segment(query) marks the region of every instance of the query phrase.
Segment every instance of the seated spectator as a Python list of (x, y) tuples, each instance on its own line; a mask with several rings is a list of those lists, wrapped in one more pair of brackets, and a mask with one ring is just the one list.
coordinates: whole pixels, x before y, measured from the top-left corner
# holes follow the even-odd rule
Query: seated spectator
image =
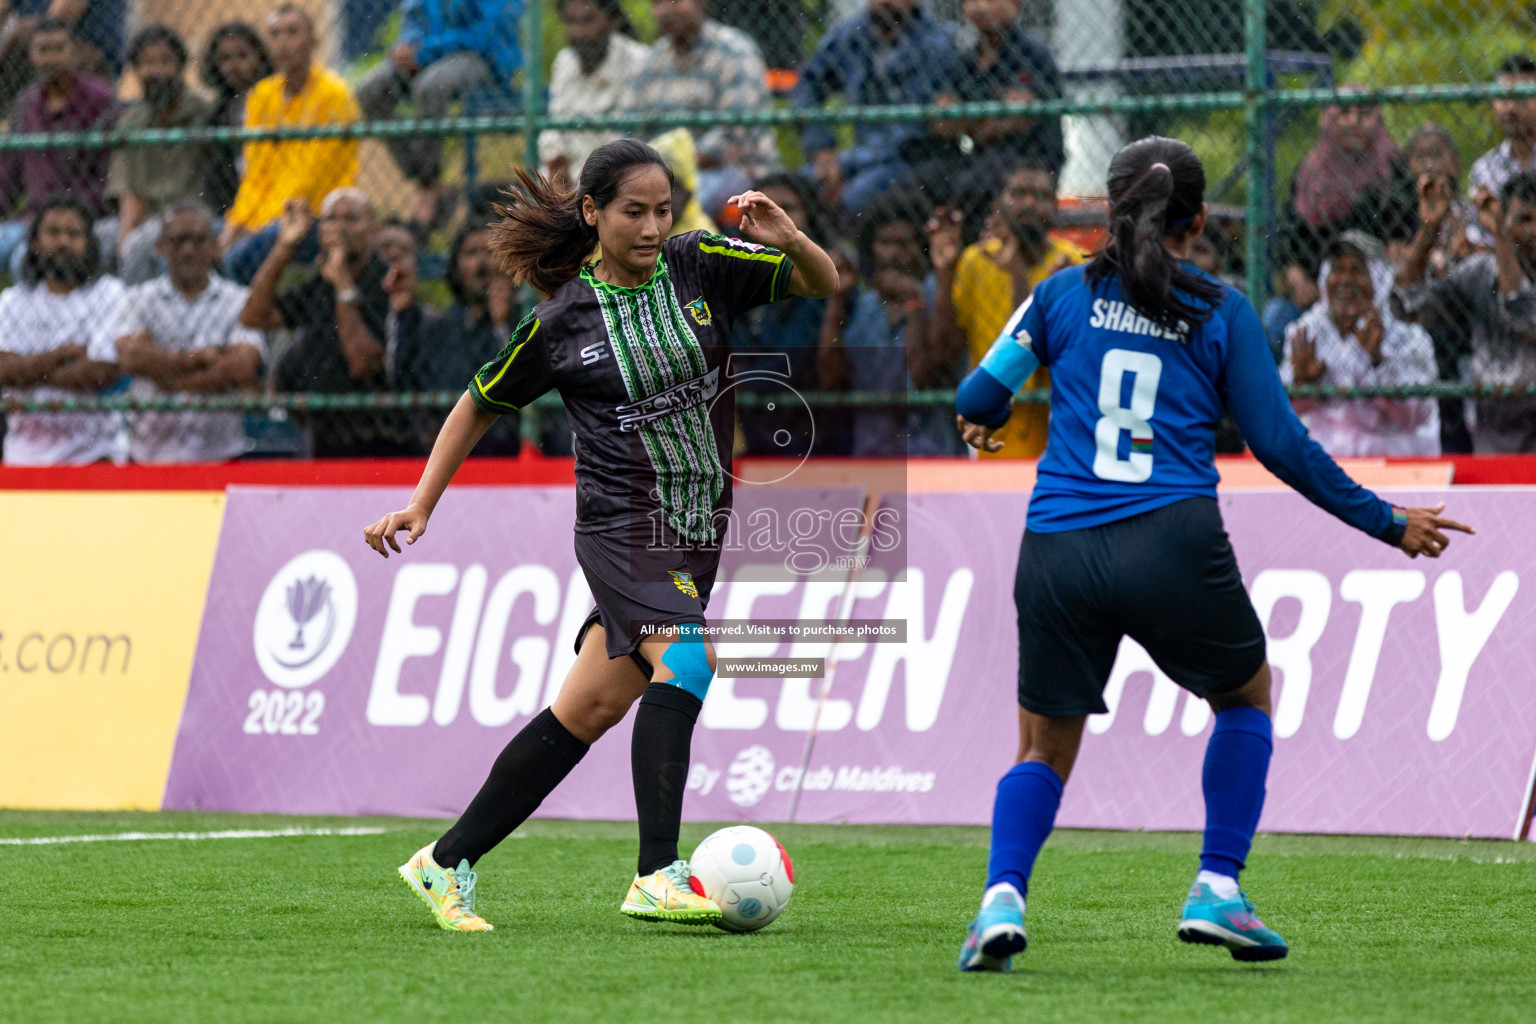
[[(918, 0), (870, 0), (867, 11), (829, 30), (802, 69), (791, 101), (800, 110), (818, 109), (835, 96), (847, 106), (932, 103), (943, 84), (943, 73), (952, 61), (955, 45), (953, 29), (930, 18)], [(802, 134), (803, 149), (813, 164), (824, 203), (850, 220), (935, 151), (926, 125), (908, 122), (858, 122), (854, 128), (854, 149), (840, 154), (830, 125), (809, 125)]]
[[(511, 80), (523, 63), (517, 35), (524, 0), (404, 0), (400, 8), (401, 31), (389, 57), (358, 86), (357, 100), (369, 120), (391, 119), (402, 101), (410, 99), (419, 118), (446, 118), (451, 103), (478, 89), (498, 85), (510, 91)], [(388, 137), (385, 141), (402, 173), (416, 187), (410, 222), (423, 238), (442, 224), (452, 210), (453, 191), (439, 188), (443, 139), (439, 134)]]
[(678, 128), (652, 139), (650, 144), (664, 157), (673, 173), (674, 180), (672, 196), (673, 224), (669, 235), (674, 236), (695, 230), (717, 233), (719, 229), (700, 204), (697, 192), (699, 185), (699, 171), (693, 135), (687, 128)]
[[(1497, 197), (1507, 181), (1517, 173), (1536, 172), (1536, 98), (1499, 98), (1492, 101), (1496, 124), (1505, 138), (1498, 146), (1484, 154), (1473, 163), (1469, 176), (1469, 197), (1475, 205), (1481, 192)], [(1496, 84), (1504, 87), (1536, 83), (1536, 60), (1525, 53), (1509, 55), (1501, 64), (1495, 79)], [(1494, 236), (1484, 231), (1480, 225), (1474, 225), (1470, 238), (1479, 247), (1492, 248), (1495, 242)]]
[[(313, 214), (331, 191), (352, 185), (358, 169), (358, 143), (356, 139), (320, 138), (316, 139), (256, 141), (244, 145), (244, 176), (220, 237), (227, 271), (237, 283), (249, 283), (275, 242), (280, 229), (278, 219), (291, 200), (300, 200)], [(277, 72), (254, 85), (246, 101), (244, 124), (249, 128), (350, 123), (359, 119), (357, 104), (344, 80), (334, 72), (312, 62), (318, 42), (310, 16), (298, 6), (283, 4), (267, 19), (270, 51)], [(302, 239), (297, 254), (299, 259), (313, 259), (318, 247), (314, 235)]]
[[(125, 291), (119, 279), (102, 274), (100, 247), (91, 230), (91, 211), (75, 197), (57, 196), (39, 204), (28, 235), (20, 282), (0, 293), (0, 384), (13, 399), (46, 401), (97, 392), (114, 384), (119, 379), (114, 343)], [(104, 459), (119, 461), (126, 455), (121, 416), (110, 412), (11, 413), (2, 450), (5, 465), (87, 464)]]
[(127, 0), (14, 0), (9, 5), (12, 11), (35, 20), (54, 19), (64, 24), (76, 40), (76, 68), (97, 77), (112, 80), (122, 71), (128, 9)]
[[(939, 360), (931, 350), (928, 327), (936, 286), (928, 264), (924, 226), (928, 216), (919, 197), (899, 194), (884, 195), (860, 220), (859, 251), (868, 272), (866, 277), (840, 271), (840, 289), (828, 299), (819, 348), (820, 378), (830, 388), (898, 394), (913, 390), (956, 388), (965, 370), (963, 356)], [(861, 408), (852, 412), (852, 456), (904, 456), (963, 455), (965, 448), (954, 427), (952, 410), (941, 407)]]
[[(1536, 231), (1536, 173), (1519, 173), (1507, 179), (1499, 197), (1481, 192), (1478, 209), (1480, 225), (1495, 241), (1494, 251), (1477, 253), (1453, 267), (1445, 277), (1435, 281), (1426, 272), (1432, 240), (1451, 207), (1444, 191), (1426, 189), (1420, 214), (1426, 228), (1416, 239), (1393, 294), (1393, 312), (1401, 318), (1423, 325), (1446, 349), (1464, 351), (1471, 358), (1462, 378), (1486, 385), (1526, 385), (1536, 382)], [(1473, 450), (1480, 454), (1510, 454), (1536, 452), (1536, 398), (1478, 398), (1473, 436)]]
[[(213, 211), (199, 199), (181, 199), (166, 206), (157, 243), (169, 269), (167, 274), (128, 289), (116, 343), (117, 361), (123, 372), (133, 375), (129, 396), (148, 399), (170, 394), (217, 394), (246, 390), (255, 385), (266, 353), (263, 334), (238, 323), (249, 291), (212, 273), (218, 254)], [(130, 431), (130, 460), (141, 463), (219, 462), (239, 458), (247, 449), (241, 412), (139, 412), (133, 418)]]
[[(933, 319), (930, 326), (932, 350), (941, 360), (962, 359), (970, 369), (978, 365), (1019, 305), (1031, 295), (1034, 287), (1057, 270), (1083, 262), (1086, 256), (1072, 243), (1049, 234), (1057, 219), (1056, 174), (1050, 168), (1025, 163), (1008, 172), (979, 242), (961, 249), (962, 219), (959, 211), (941, 209), (929, 225), (929, 242), (937, 288)], [(1005, 443), (997, 453), (979, 452), (980, 457), (1036, 457), (1045, 449), (1049, 406), (1041, 402), (1017, 404), (1009, 421), (992, 435)], [(1049, 373), (1041, 368), (1031, 377), (1024, 390), (1048, 390)]]
[[(273, 68), (265, 46), (255, 28), (243, 21), (222, 23), (210, 36), (201, 59), (201, 79), (215, 96), (207, 123), (221, 127), (243, 127), (246, 94), (256, 83), (272, 74)], [(240, 183), (240, 143), (220, 142), (207, 145), (207, 176), (202, 197), (221, 217), (234, 202)]]
[[(790, 388), (798, 392), (820, 390), (816, 351), (828, 300), (793, 295), (782, 301), (760, 306), (739, 317), (732, 330), (732, 350), (755, 357), (772, 356), (779, 365), (772, 373), (756, 373), (739, 387), (743, 392), (766, 395)], [(744, 454), (789, 456), (847, 454), (847, 431), (841, 409), (807, 409), (800, 401), (790, 396), (772, 410), (737, 407)], [(772, 200), (813, 241), (830, 251), (833, 240), (829, 217), (806, 178), (790, 173), (777, 173), (758, 180), (752, 187)], [(754, 240), (753, 226), (748, 220), (736, 229), (743, 239)], [(769, 365), (761, 361), (755, 368)]]
[(1339, 232), (1354, 229), (1383, 240), (1411, 237), (1412, 202), (1403, 200), (1413, 194), (1401, 152), (1383, 123), (1378, 107), (1361, 105), (1335, 105), (1324, 108), (1320, 118), (1318, 141), (1303, 159), (1293, 180), (1291, 198), (1280, 214), (1280, 254), (1288, 295), (1271, 300), (1264, 309), (1265, 330), (1277, 356), (1284, 343), (1284, 328), (1317, 301), (1316, 278), (1324, 249)]
[[(477, 224), (460, 229), (451, 246), (445, 279), (455, 302), (444, 310), (423, 309), (418, 302), (415, 259), (411, 256), (392, 263), (383, 283), (391, 305), (386, 329), (391, 341), (385, 369), (395, 391), (462, 391), (480, 368), (491, 361), (502, 350), (516, 321), (515, 283), (497, 270), (497, 260), (490, 248), (490, 227)], [(498, 420), (476, 445), (473, 454), (512, 456), (520, 452), (519, 415), (513, 413)], [(416, 412), (412, 417), (411, 447), (422, 455), (429, 452), (446, 417), (446, 411)]]
[[(1429, 182), (1451, 194), (1450, 212), (1441, 225), (1440, 233), (1432, 242), (1427, 270), (1435, 277), (1443, 277), (1455, 263), (1471, 255), (1475, 249), (1471, 232), (1478, 231), (1476, 209), (1460, 195), (1461, 163), (1454, 139), (1446, 128), (1434, 122), (1425, 122), (1410, 138), (1405, 147), (1409, 179), (1412, 185), (1415, 208), (1419, 207), (1419, 195)], [(1412, 239), (1398, 240), (1387, 247), (1390, 255), (1394, 255), (1394, 262), (1401, 264)], [(1415, 223), (1415, 232), (1421, 226)]]
[[(621, 112), (632, 83), (640, 76), (651, 50), (638, 41), (619, 0), (565, 0), (559, 7), (567, 44), (556, 55), (552, 68), (549, 88), (548, 115), (554, 117), (599, 116)], [(614, 130), (548, 129), (539, 135), (539, 153), (548, 177), (575, 182), (589, 152), (618, 135)]]
[[(206, 157), (203, 145), (185, 143), (155, 146), (128, 146), (112, 152), (106, 194), (118, 202), (118, 263), (124, 283), (131, 286), (145, 282), (161, 272), (155, 244), (161, 229), (159, 214), (166, 204), (175, 199), (199, 193), (206, 179)], [(199, 127), (208, 123), (212, 106), (184, 86), (187, 52), (181, 38), (167, 26), (151, 25), (137, 33), (129, 46), (128, 63), (140, 82), (142, 101), (124, 111), (119, 127), (127, 130)]]
[[(1319, 274), (1320, 300), (1288, 328), (1280, 375), (1285, 384), (1316, 384), (1340, 387), (1429, 384), (1436, 379), (1433, 343), (1422, 327), (1396, 319), (1389, 307), (1394, 274), (1380, 242), (1351, 230), (1331, 246)], [(1437, 404), (1430, 398), (1372, 398), (1368, 399), (1298, 399), (1293, 403), (1312, 437), (1333, 456), (1429, 456), (1441, 454)]]
[(411, 229), (397, 218), (385, 218), (380, 225), (375, 237), (374, 252), (387, 268), (392, 268), (401, 263), (409, 262), (411, 266), (415, 266), (418, 248), (415, 236)]
[[(652, 0), (651, 9), (660, 34), (628, 97), (631, 109), (643, 112), (715, 111), (752, 112), (768, 110), (770, 102), (763, 59), (756, 43), (746, 34), (707, 18), (706, 0)], [(778, 155), (773, 133), (765, 128), (720, 126), (704, 131), (696, 141), (700, 174), (697, 196), (706, 212), (719, 210), (729, 196), (745, 190), (750, 180), (777, 167)]]
[[(312, 277), (279, 294), (279, 281), (315, 228), (306, 201), (291, 199), (283, 212), (276, 241), (253, 280), (240, 320), (242, 325), (261, 330), (289, 329), (295, 332), (292, 343), (276, 362), (275, 385), (279, 391), (328, 393), (382, 391), (388, 386), (384, 371), (388, 298), (382, 286), (387, 269), (374, 253), (377, 218), (372, 201), (360, 189), (348, 187), (334, 191), (323, 200), (318, 235), (320, 253)], [(398, 418), (320, 412), (307, 415), (307, 456), (340, 457), (398, 454), (403, 440), (396, 428)]]
[[(1047, 43), (1022, 23), (1023, 0), (965, 0), (961, 7), (967, 24), (974, 32), (958, 34), (934, 101), (944, 105), (977, 102), (1025, 102), (1062, 97), (1060, 75)], [(984, 207), (996, 184), (1013, 167), (1025, 161), (1058, 174), (1066, 158), (1060, 118), (1011, 117), (965, 121), (941, 120), (929, 125), (938, 153), (914, 171), (914, 182), (936, 202), (951, 206)]]
[[(25, 252), (20, 243), (28, 236), (29, 222), (56, 193), (74, 194), (89, 217), (103, 247), (109, 254), (115, 226), (108, 221), (97, 226), (107, 212), (104, 193), (111, 153), (109, 149), (51, 148), (35, 150), (9, 150), (0, 155), (0, 217), (13, 217), (20, 202), (20, 218), (0, 223), (0, 263), (9, 264), (13, 277), (18, 277)], [(16, 98), (9, 123), (11, 133), (63, 132), (110, 128), (115, 124), (118, 108), (110, 83), (75, 69), (76, 47), (69, 26), (59, 20), (43, 19), (33, 34), (29, 53), (38, 79)]]

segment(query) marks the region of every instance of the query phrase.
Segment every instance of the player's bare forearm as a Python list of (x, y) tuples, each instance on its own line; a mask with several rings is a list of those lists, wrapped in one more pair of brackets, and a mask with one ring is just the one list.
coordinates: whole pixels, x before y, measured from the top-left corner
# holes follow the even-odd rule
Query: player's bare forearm
[(825, 251), (802, 232), (797, 232), (794, 238), (783, 248), (794, 264), (789, 287), (790, 294), (814, 298), (826, 298), (836, 291), (839, 281), (839, 275), (833, 260)]
[(449, 414), (435, 442), (426, 467), (411, 499), (411, 504), (420, 505), (428, 514), (432, 512), (456, 472), (485, 433), (499, 417), (480, 408), (466, 391)]

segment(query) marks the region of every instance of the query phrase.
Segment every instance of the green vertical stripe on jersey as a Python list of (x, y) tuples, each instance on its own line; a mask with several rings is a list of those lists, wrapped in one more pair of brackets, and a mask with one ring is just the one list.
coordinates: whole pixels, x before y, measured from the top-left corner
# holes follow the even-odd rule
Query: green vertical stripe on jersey
[[(635, 288), (622, 288), (602, 282), (585, 270), (582, 277), (595, 291), (611, 344), (630, 401), (637, 401), (707, 373), (707, 363), (699, 343), (686, 324), (663, 259), (648, 284)], [(670, 527), (683, 536), (702, 541), (713, 539), (711, 513), (723, 489), (723, 475), (706, 405), (702, 404), (641, 424), (637, 428), (657, 478), (662, 507)]]

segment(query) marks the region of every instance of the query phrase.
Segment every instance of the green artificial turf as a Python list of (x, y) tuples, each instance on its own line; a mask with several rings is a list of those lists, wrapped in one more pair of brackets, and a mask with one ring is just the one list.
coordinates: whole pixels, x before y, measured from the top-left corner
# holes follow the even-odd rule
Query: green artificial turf
[[(1031, 944), (1010, 975), (960, 975), (953, 963), (984, 878), (987, 834), (979, 828), (771, 827), (795, 859), (797, 890), (781, 920), (753, 936), (630, 922), (617, 909), (633, 869), (632, 825), (536, 821), (480, 863), (480, 910), (498, 929), (481, 935), (442, 933), (394, 868), (439, 833), (440, 823), (402, 820), (304, 819), (220, 815), (0, 812), (0, 836), (249, 828), (382, 826), (384, 835), (0, 846), (0, 1021), (584, 1021), (730, 1022), (979, 1021), (1508, 1021), (1536, 1019), (1536, 844), (1290, 836), (1260, 836), (1245, 881), (1263, 918), (1291, 941), (1291, 959), (1272, 965), (1240, 966), (1219, 949), (1185, 946), (1173, 937), (1178, 910), (1194, 869), (1198, 836), (1061, 831), (1039, 858), (1028, 918)], [(710, 829), (688, 825), (684, 853)]]

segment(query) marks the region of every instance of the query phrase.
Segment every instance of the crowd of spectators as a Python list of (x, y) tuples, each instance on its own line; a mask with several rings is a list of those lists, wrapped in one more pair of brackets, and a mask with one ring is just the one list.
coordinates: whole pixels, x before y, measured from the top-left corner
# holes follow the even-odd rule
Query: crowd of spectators
[[(674, 229), (752, 233), (727, 200), (747, 188), (762, 189), (839, 262), (842, 287), (828, 299), (797, 298), (752, 312), (734, 325), (734, 349), (770, 368), (743, 381), (737, 448), (751, 455), (963, 456), (947, 406), (809, 408), (774, 398), (795, 391), (905, 393), (952, 390), (1041, 280), (1088, 255), (1058, 230), (1058, 179), (1066, 154), (1060, 117), (809, 122), (800, 130), (759, 125), (647, 129), (644, 117), (679, 113), (1052, 99), (1063, 96), (1062, 74), (1020, 0), (960, 0), (957, 20), (939, 19), (919, 0), (873, 0), (808, 44), (803, 6), (783, 0), (650, 0), (655, 40), (643, 42), (619, 0), (558, 0), (565, 43), (553, 59), (546, 108), (556, 118), (633, 114), (676, 173)], [(134, 398), (261, 392), (379, 393), (458, 390), (499, 348), (536, 294), (500, 275), (488, 244), (488, 206), (445, 177), (445, 140), (434, 134), (389, 134), (383, 147), (409, 190), (393, 215), (359, 185), (359, 141), (347, 136), (10, 150), (0, 154), (0, 272), (15, 282), (0, 294), (0, 384), (12, 400), (122, 393)], [(1454, 135), (1429, 122), (1399, 144), (1374, 106), (1354, 102), (1326, 108), (1278, 218), (1279, 294), (1264, 306), (1264, 323), (1286, 382), (1337, 386), (1536, 382), (1536, 100), (1494, 101), (1502, 143), (1472, 163), (1466, 183)], [(214, 29), (196, 58), (172, 28), (149, 24), (125, 39), (123, 0), (56, 0), (11, 21), (0, 39), (0, 70), (23, 65), (28, 85), (0, 93), (12, 132), (318, 126), (517, 107), (522, 0), (404, 0), (381, 60), (357, 74), (324, 64), (325, 39), (304, 6), (279, 5), (259, 27), (235, 20)], [(261, 415), (169, 409), (139, 413), (13, 412), (4, 435), (5, 463), (219, 461), (260, 451)], [(1536, 400), (1297, 400), (1312, 435), (1340, 456), (1536, 451)], [(326, 456), (424, 455), (443, 422), (442, 410), (295, 413), (274, 453)], [(545, 130), (537, 141), (544, 174), (575, 181), (589, 152), (620, 132), (580, 127)], [(1035, 457), (1046, 444), (1047, 405), (1020, 401), (994, 457)], [(1202, 269), (1235, 281), (1232, 238), (1213, 226), (1196, 250)], [(479, 454), (517, 454), (522, 434), (510, 416), (480, 442)], [(1536, 82), (1536, 59), (1515, 55), (1500, 66), (1500, 84)], [(541, 449), (568, 453), (559, 417), (545, 419)], [(1043, 369), (1025, 390), (1050, 387)]]

